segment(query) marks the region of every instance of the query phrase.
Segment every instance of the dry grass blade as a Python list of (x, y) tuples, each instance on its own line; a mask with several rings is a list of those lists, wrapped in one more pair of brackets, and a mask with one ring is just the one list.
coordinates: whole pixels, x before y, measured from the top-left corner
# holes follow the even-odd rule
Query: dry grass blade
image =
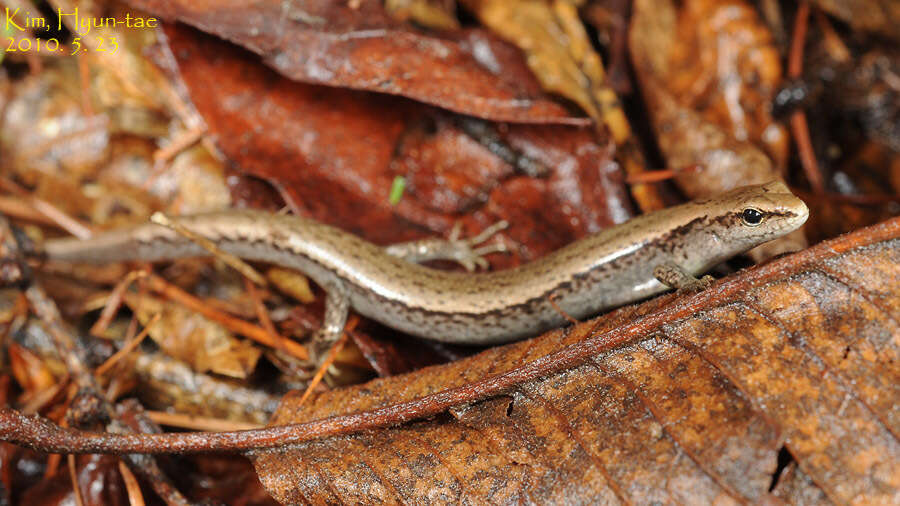
[(119, 470), (127, 489), (129, 502), (131, 506), (144, 506), (145, 502), (137, 479), (124, 462), (120, 460), (118, 463)]
[(150, 420), (160, 425), (185, 429), (209, 431), (233, 431), (248, 430), (260, 428), (260, 425), (251, 423), (240, 422), (229, 420), (166, 412), (148, 410), (144, 412)]
[(136, 270), (128, 273), (123, 280), (119, 282), (109, 294), (100, 315), (95, 323), (89, 331), (91, 335), (100, 336), (105, 332), (116, 313), (121, 306), (124, 294), (131, 284), (136, 280), (147, 276), (147, 272), (140, 270)]
[(320, 383), (328, 369), (333, 363), (336, 357), (346, 344), (348, 337), (346, 329), (339, 339), (331, 348), (325, 359), (319, 367), (316, 373), (310, 382), (299, 402), (302, 405)]
[(77, 506), (85, 506), (82, 492), (79, 484), (76, 466), (75, 455), (69, 454), (67, 458), (69, 474), (74, 493), (75, 502)]
[(125, 356), (137, 347), (149, 333), (151, 327), (160, 319), (160, 315), (156, 314), (151, 320), (137, 336), (128, 342), (119, 350), (107, 359), (106, 361), (96, 368), (94, 372), (95, 376), (101, 376), (111, 369), (121, 358)]

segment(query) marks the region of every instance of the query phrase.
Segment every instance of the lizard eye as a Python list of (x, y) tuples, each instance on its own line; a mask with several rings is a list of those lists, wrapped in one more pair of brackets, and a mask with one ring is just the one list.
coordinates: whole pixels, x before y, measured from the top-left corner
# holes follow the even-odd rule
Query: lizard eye
[(759, 210), (755, 208), (747, 208), (742, 211), (741, 217), (744, 224), (750, 226), (756, 226), (762, 223), (764, 219), (764, 214)]

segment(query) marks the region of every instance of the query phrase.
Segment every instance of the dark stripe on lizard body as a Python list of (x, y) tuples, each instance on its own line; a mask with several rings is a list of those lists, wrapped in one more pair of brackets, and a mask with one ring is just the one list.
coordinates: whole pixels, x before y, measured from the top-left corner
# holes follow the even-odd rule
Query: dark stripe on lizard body
[[(303, 271), (325, 289), (345, 290), (354, 310), (386, 325), (414, 335), (442, 341), (469, 344), (485, 344), (507, 341), (532, 335), (566, 322), (550, 302), (551, 297), (562, 310), (578, 319), (666, 290), (653, 276), (654, 267), (671, 262), (690, 274), (698, 275), (717, 263), (798, 228), (807, 219), (807, 207), (780, 182), (742, 188), (715, 198), (688, 203), (645, 215), (582, 239), (540, 259), (512, 269), (486, 273), (447, 272), (414, 264), (386, 253), (384, 249), (338, 229), (303, 218), (242, 210), (226, 211), (172, 219), (213, 242), (222, 250), (252, 260), (269, 262)], [(59, 260), (105, 262), (133, 260), (153, 261), (209, 254), (170, 228), (149, 224), (129, 229), (111, 231), (89, 240), (64, 239), (46, 242), (46, 256)], [(743, 213), (749, 208), (760, 211), (764, 219), (758, 224), (746, 224)]]

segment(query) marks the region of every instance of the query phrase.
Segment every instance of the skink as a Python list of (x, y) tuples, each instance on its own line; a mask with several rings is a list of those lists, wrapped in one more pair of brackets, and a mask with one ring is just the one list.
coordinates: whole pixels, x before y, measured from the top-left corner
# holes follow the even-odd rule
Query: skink
[[(654, 274), (660, 266), (674, 266), (691, 275), (699, 275), (720, 262), (801, 227), (808, 217), (808, 208), (779, 181), (764, 185), (743, 187), (711, 199), (696, 201), (647, 214), (580, 240), (542, 258), (516, 268), (486, 273), (448, 272), (414, 264), (356, 236), (308, 219), (243, 210), (218, 212), (175, 218), (176, 222), (211, 241), (221, 249), (236, 256), (301, 270), (327, 291), (323, 336), (335, 336), (342, 331), (349, 307), (388, 326), (416, 336), (446, 342), (479, 345), (509, 341), (530, 336), (566, 323), (566, 315), (579, 319), (667, 290)], [(205, 250), (169, 227), (147, 224), (128, 229), (114, 230), (87, 240), (65, 239), (47, 241), (44, 251), (49, 259), (100, 263), (131, 260), (156, 261), (209, 254)]]

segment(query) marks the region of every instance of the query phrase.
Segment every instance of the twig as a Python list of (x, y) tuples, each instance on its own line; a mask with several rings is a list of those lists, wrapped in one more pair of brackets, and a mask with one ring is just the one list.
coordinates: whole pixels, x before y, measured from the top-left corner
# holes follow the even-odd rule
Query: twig
[(60, 379), (57, 383), (30, 397), (27, 401), (21, 408), (23, 413), (36, 413), (38, 412), (56, 398), (59, 393), (69, 386), (69, 377), (65, 377)]
[[(132, 454), (127, 456), (127, 462), (130, 468), (136, 470), (145, 480), (149, 482), (158, 496), (169, 506), (190, 506), (191, 504), (175, 487), (169, 478), (160, 469), (155, 459), (148, 455)], [(147, 417), (140, 403), (134, 399), (128, 399), (119, 404), (119, 419), (134, 432), (152, 434), (157, 434), (162, 432), (161, 428)]]
[(52, 204), (40, 198), (35, 197), (31, 199), (35, 209), (42, 213), (55, 222), (58, 226), (72, 235), (81, 239), (87, 239), (93, 236), (92, 229), (78, 220), (70, 216)]
[(693, 164), (680, 168), (657, 170), (647, 171), (639, 173), (630, 174), (625, 177), (625, 182), (630, 185), (646, 183), (655, 183), (671, 179), (681, 174), (696, 172), (700, 170), (700, 165)]
[(156, 151), (153, 155), (154, 162), (152, 171), (150, 175), (142, 185), (142, 188), (146, 190), (152, 187), (155, 182), (172, 167), (169, 163), (177, 154), (203, 139), (208, 130), (205, 123), (201, 122), (180, 133), (173, 139), (169, 145)]
[(81, 87), (81, 91), (82, 109), (85, 116), (90, 117), (95, 115), (91, 94), (91, 86), (90, 69), (88, 65), (88, 56), (86, 52), (81, 52), (77, 57), (77, 64)]
[(156, 212), (150, 218), (151, 222), (164, 226), (173, 230), (206, 250), (215, 257), (219, 259), (258, 285), (263, 286), (267, 285), (265, 278), (261, 275), (247, 263), (236, 256), (222, 250), (207, 238), (195, 233), (177, 222), (171, 220), (162, 213)]
[[(25, 292), (26, 297), (35, 314), (44, 325), (48, 333), (51, 337), (56, 347), (57, 353), (66, 366), (76, 385), (80, 388), (85, 388), (95, 392), (101, 391), (93, 376), (84, 364), (85, 362), (81, 352), (68, 332), (56, 306), (43, 290), (36, 285), (31, 285)], [(110, 406), (107, 413), (110, 417), (115, 416)]]
[(199, 124), (177, 134), (169, 145), (156, 151), (153, 155), (154, 162), (167, 162), (180, 152), (186, 149), (192, 145), (198, 142), (207, 131), (206, 124)]
[(44, 214), (36, 210), (34, 206), (22, 198), (7, 196), (0, 196), (0, 213), (9, 216), (24, 220), (26, 220), (44, 225), (58, 226), (57, 222), (49, 218)]
[(43, 215), (54, 223), (58, 227), (81, 239), (89, 238), (94, 234), (90, 227), (67, 214), (52, 204), (44, 200), (32, 195), (26, 190), (12, 180), (6, 177), (0, 177), (0, 187), (18, 195), (24, 199), (32, 206), (34, 210)]
[(846, 63), (850, 61), (852, 57), (849, 49), (839, 36), (830, 22), (822, 11), (817, 9), (815, 12), (816, 17), (816, 21), (823, 34), (823, 38), (824, 46), (827, 51), (830, 58), (836, 62), (841, 63)]
[[(333, 345), (325, 359), (319, 367), (316, 373), (310, 382), (300, 400), (298, 405), (302, 405), (311, 394), (315, 388), (321, 381), (328, 369), (334, 361), (337, 355), (344, 347), (348, 339), (348, 333), (350, 329), (346, 329), (341, 335), (340, 339)], [(355, 326), (358, 320), (354, 320), (350, 325)]]
[(276, 343), (276, 348), (280, 351), (284, 352), (284, 341), (278, 333), (272, 321), (259, 293), (254, 284), (250, 279), (245, 277), (244, 280), (245, 287), (250, 297), (254, 304), (256, 314), (262, 326), (270, 335)]
[(88, 332), (95, 336), (101, 336), (104, 332), (120, 307), (122, 303), (124, 293), (132, 283), (136, 280), (147, 276), (147, 272), (142, 270), (136, 270), (128, 273), (123, 280), (118, 283), (110, 293), (98, 319)]
[[(815, 153), (810, 138), (807, 119), (804, 111), (798, 109), (791, 114), (790, 121), (795, 141), (797, 145), (802, 167), (815, 193), (822, 195), (825, 191), (825, 183), (816, 159)], [(802, 74), (804, 47), (807, 30), (810, 8), (808, 0), (802, 0), (799, 4), (796, 14), (790, 52), (788, 58), (788, 77), (798, 79)]]
[(568, 313), (562, 309), (554, 299), (554, 295), (549, 295), (547, 299), (552, 308), (571, 324), (577, 324), (580, 322)]

